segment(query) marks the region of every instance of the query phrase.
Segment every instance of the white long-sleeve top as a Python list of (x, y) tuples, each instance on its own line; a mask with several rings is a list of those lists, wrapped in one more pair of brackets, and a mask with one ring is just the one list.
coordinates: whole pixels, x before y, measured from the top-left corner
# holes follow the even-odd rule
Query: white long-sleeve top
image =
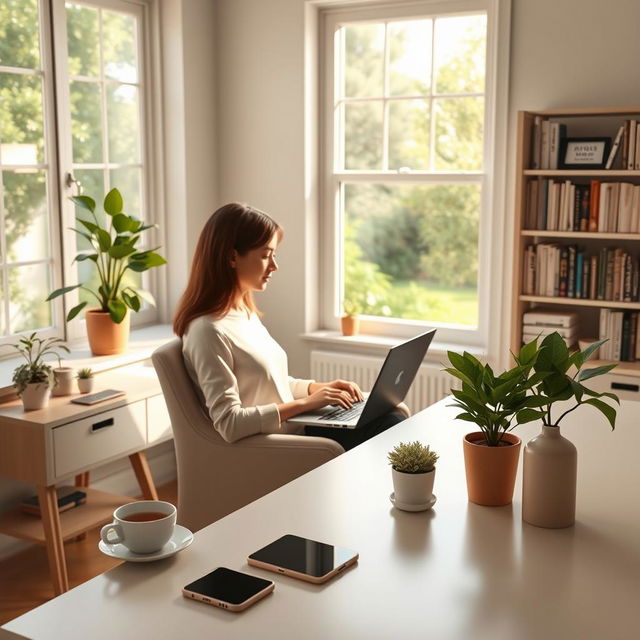
[(308, 387), (312, 380), (295, 379), (288, 375), (288, 363), (286, 353), (272, 337), (256, 315), (233, 310), (222, 317), (201, 316), (190, 323), (183, 337), (183, 354), (187, 370), (206, 406), (215, 428), (228, 443), (258, 433), (294, 433), (299, 431), (299, 427), (285, 423), (281, 424), (277, 404), (288, 402), (308, 395)]

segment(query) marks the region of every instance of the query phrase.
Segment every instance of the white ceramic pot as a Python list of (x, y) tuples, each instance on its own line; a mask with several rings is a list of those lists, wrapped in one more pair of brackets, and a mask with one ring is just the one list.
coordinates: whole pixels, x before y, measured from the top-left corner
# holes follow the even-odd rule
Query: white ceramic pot
[(43, 409), (48, 405), (50, 396), (51, 390), (47, 383), (29, 383), (21, 395), (24, 411)]
[(435, 467), (432, 471), (425, 473), (406, 473), (397, 471), (392, 468), (392, 476), (396, 503), (411, 505), (424, 505), (429, 503), (432, 499), (435, 474)]
[(89, 393), (93, 390), (94, 382), (94, 377), (88, 378), (78, 378), (77, 383), (79, 391), (84, 394)]
[(60, 367), (53, 370), (55, 382), (52, 392), (52, 396), (62, 396), (71, 395), (74, 391), (74, 387), (73, 383), (74, 379), (74, 370), (70, 367)]

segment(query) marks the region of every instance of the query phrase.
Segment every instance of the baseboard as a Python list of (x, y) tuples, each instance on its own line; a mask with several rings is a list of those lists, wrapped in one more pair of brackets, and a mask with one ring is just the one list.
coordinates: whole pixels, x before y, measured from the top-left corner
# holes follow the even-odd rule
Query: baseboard
[[(140, 489), (127, 457), (91, 471), (91, 486), (97, 489), (118, 494), (136, 496), (140, 495)], [(145, 451), (155, 485), (160, 486), (176, 479), (177, 474), (173, 441), (169, 440)], [(2, 511), (19, 506), (22, 499), (34, 493), (33, 487), (20, 483), (3, 480), (0, 488)], [(20, 552), (33, 544), (4, 535), (0, 535), (0, 560)]]

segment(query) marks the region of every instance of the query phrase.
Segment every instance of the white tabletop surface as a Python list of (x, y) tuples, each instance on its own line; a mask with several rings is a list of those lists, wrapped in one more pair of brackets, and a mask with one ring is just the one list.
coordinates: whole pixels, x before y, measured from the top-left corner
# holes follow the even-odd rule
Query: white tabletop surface
[[(6, 628), (36, 639), (152, 638), (196, 640), (202, 638), (309, 638), (560, 639), (626, 639), (640, 636), (640, 404), (630, 403), (623, 407), (614, 433), (591, 406), (569, 415), (563, 433), (576, 444), (579, 454), (577, 524), (561, 531), (538, 528), (521, 522), (520, 468), (514, 503), (506, 507), (482, 507), (467, 502), (461, 440), (470, 425), (451, 419), (455, 411), (444, 400), (389, 431), (197, 533), (193, 546), (169, 559), (147, 564), (122, 564), (7, 624)], [(287, 532), (358, 550), (360, 563), (326, 584), (317, 586), (247, 566), (246, 555)], [(385, 453), (399, 442), (417, 439), (428, 444), (440, 454), (435, 481), (436, 506), (431, 512), (409, 513), (395, 510), (388, 499), (393, 487)], [(275, 592), (239, 615), (182, 598), (181, 587), (220, 565), (275, 580)], [(538, 432), (540, 426), (526, 425), (514, 431), (525, 442)], [(207, 499), (215, 499), (216, 487), (209, 488)]]

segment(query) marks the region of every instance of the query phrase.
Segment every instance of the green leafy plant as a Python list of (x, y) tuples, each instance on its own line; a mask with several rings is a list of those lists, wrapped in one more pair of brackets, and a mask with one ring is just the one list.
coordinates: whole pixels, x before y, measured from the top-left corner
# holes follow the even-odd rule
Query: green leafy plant
[(388, 458), (392, 468), (399, 472), (414, 474), (431, 472), (434, 468), (435, 464), (438, 459), (438, 455), (430, 449), (428, 445), (423, 445), (418, 441), (411, 443), (399, 443), (393, 450), (388, 453)]
[[(159, 248), (141, 251), (136, 250), (136, 246), (143, 232), (156, 226), (144, 224), (138, 219), (123, 212), (123, 200), (119, 190), (114, 188), (104, 197), (103, 208), (109, 219), (108, 228), (103, 228), (95, 214), (96, 202), (86, 195), (75, 196), (70, 198), (77, 206), (90, 212), (93, 220), (77, 219), (84, 229), (72, 229), (91, 244), (93, 251), (78, 254), (73, 261), (91, 260), (95, 265), (99, 278), (99, 285), (96, 290), (87, 287), (82, 283), (61, 288), (54, 291), (48, 296), (47, 301), (80, 288), (88, 292), (97, 299), (101, 310), (109, 313), (112, 320), (116, 323), (121, 323), (129, 309), (137, 313), (141, 307), (141, 299), (155, 305), (154, 300), (150, 293), (123, 283), (123, 277), (128, 269), (139, 273), (166, 264), (166, 260), (155, 251)], [(68, 321), (74, 318), (86, 305), (86, 300), (71, 309), (67, 315)]]
[(465, 352), (461, 355), (451, 351), (447, 353), (452, 366), (444, 369), (451, 375), (462, 381), (462, 390), (451, 389), (455, 402), (451, 405), (464, 410), (455, 417), (473, 423), (484, 433), (487, 446), (500, 446), (503, 435), (520, 424), (539, 419), (543, 413), (539, 410), (544, 404), (544, 399), (529, 393), (548, 373), (535, 371), (535, 367), (541, 351), (537, 347), (536, 341), (532, 341), (522, 347), (516, 359), (516, 366), (496, 376), (488, 364), (484, 365), (470, 353)]
[(94, 375), (92, 370), (89, 366), (84, 368), (80, 368), (77, 372), (76, 377), (79, 379), (88, 379), (93, 377)]
[(35, 332), (20, 339), (17, 344), (5, 345), (17, 350), (27, 362), (14, 370), (12, 380), (19, 396), (23, 393), (29, 383), (43, 383), (50, 387), (54, 386), (54, 377), (52, 367), (44, 362), (44, 355), (53, 355), (60, 359), (59, 349), (68, 353), (70, 351), (61, 338), (39, 338)]
[(343, 303), (344, 316), (355, 316), (362, 313), (362, 306), (356, 301), (349, 299), (344, 298)]
[[(584, 369), (585, 364), (593, 354), (607, 340), (602, 340), (591, 344), (584, 350), (571, 353), (560, 335), (555, 332), (543, 338), (539, 348), (537, 344), (538, 337), (532, 342), (538, 353), (534, 366), (533, 384), (531, 388), (532, 397), (536, 399), (536, 404), (540, 409), (538, 413), (545, 426), (557, 427), (565, 416), (583, 405), (593, 406), (605, 416), (613, 431), (615, 427), (616, 409), (600, 398), (606, 397), (618, 403), (619, 399), (615, 394), (608, 392), (598, 393), (584, 386), (582, 382), (610, 372), (617, 365), (613, 364)], [(574, 400), (575, 405), (561, 411), (556, 417), (552, 416), (552, 410), (555, 403)]]

